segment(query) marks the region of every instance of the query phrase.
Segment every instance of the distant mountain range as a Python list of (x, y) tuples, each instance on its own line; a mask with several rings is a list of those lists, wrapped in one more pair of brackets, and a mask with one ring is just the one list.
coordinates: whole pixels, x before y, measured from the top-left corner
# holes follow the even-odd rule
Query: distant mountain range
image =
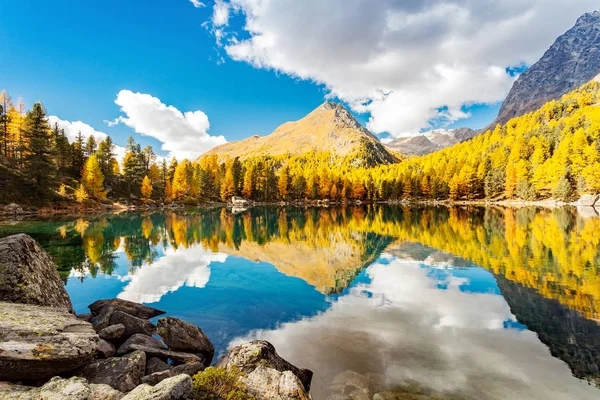
[(350, 112), (339, 103), (325, 102), (305, 117), (297, 121), (284, 123), (268, 136), (253, 136), (241, 141), (229, 143), (216, 147), (202, 156), (217, 154), (221, 162), (225, 159), (239, 157), (243, 159), (256, 156), (301, 155), (314, 151), (319, 152), (328, 151), (342, 157), (355, 157), (357, 165), (391, 163), (398, 161), (398, 154), (419, 156), (429, 154), (471, 139), (478, 134), (499, 124), (504, 124), (512, 118), (534, 111), (550, 100), (556, 99), (596, 77), (600, 72), (600, 10), (582, 15), (573, 27), (557, 39), (540, 60), (519, 76), (502, 105), (496, 120), (485, 129), (479, 131), (467, 128), (449, 130), (439, 129), (414, 136), (398, 138), (384, 146), (375, 136), (354, 119)]
[(592, 13), (586, 13), (578, 19), (575, 25), (564, 34), (560, 36), (546, 52), (540, 60), (519, 76), (502, 105), (497, 118), (489, 127), (493, 128), (497, 124), (502, 125), (512, 118), (534, 111), (550, 100), (556, 99), (596, 77), (600, 72), (600, 10)]
[(465, 141), (470, 139), (477, 135), (478, 131), (468, 128), (460, 128), (451, 130), (433, 130), (419, 135), (407, 137), (399, 138), (385, 145), (392, 150), (405, 155), (425, 155)]
[(388, 151), (377, 138), (359, 123), (345, 107), (338, 103), (325, 102), (299, 121), (284, 123), (269, 135), (265, 136), (256, 135), (241, 141), (227, 143), (216, 147), (203, 155), (217, 155), (221, 161), (225, 159), (238, 157), (242, 159), (258, 156), (302, 155), (312, 152), (330, 152), (340, 157), (356, 157), (357, 165), (391, 163), (398, 161), (397, 157)]

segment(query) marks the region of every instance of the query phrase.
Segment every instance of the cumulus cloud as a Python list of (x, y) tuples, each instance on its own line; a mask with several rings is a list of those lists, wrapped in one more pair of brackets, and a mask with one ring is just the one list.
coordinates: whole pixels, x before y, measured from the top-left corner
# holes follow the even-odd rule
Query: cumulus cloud
[[(231, 59), (249, 63), (258, 68), (271, 69), (325, 85), (331, 97), (337, 97), (348, 103), (354, 111), (370, 113), (368, 127), (376, 133), (388, 131), (396, 137), (428, 127), (432, 120), (449, 123), (467, 117), (462, 107), (475, 103), (493, 103), (503, 99), (515, 78), (506, 72), (507, 67), (535, 62), (559, 35), (568, 29), (582, 13), (594, 10), (598, 5), (596, 0), (502, 0), (460, 0), (432, 1), (312, 0), (217, 0), (213, 8), (212, 31)], [(245, 19), (242, 33), (229, 23), (229, 18), (235, 12)]]
[(124, 114), (111, 123), (118, 122), (130, 127), (140, 134), (152, 137), (162, 142), (162, 150), (179, 159), (186, 158), (193, 159), (216, 146), (227, 142), (223, 136), (212, 136), (208, 134), (210, 125), (207, 115), (201, 111), (190, 111), (183, 113), (173, 106), (163, 104), (159, 99), (148, 94), (137, 93), (127, 90), (121, 90), (118, 94), (115, 102)]
[[(426, 387), (445, 392), (457, 392), (467, 398), (481, 398), (484, 392), (487, 399), (593, 399), (597, 397), (597, 389), (574, 378), (565, 363), (553, 357), (535, 333), (526, 330), (506, 329), (503, 322), (516, 320), (502, 296), (490, 293), (477, 293), (459, 290), (469, 282), (464, 278), (431, 276), (429, 268), (423, 268), (421, 261), (400, 260), (384, 255), (390, 264), (374, 264), (366, 270), (371, 282), (358, 285), (336, 300), (329, 309), (320, 315), (281, 325), (275, 329), (255, 331), (245, 337), (234, 340), (232, 345), (256, 338), (270, 341), (277, 348), (280, 355), (294, 364), (313, 370), (315, 374), (311, 391), (316, 398), (327, 398), (326, 387), (341, 372), (351, 370), (385, 375), (391, 385), (407, 381), (417, 381)], [(446, 286), (445, 290), (438, 289), (439, 284)]]
[(140, 303), (151, 303), (158, 302), (165, 294), (176, 291), (183, 286), (202, 288), (208, 283), (210, 276), (210, 263), (214, 261), (219, 262), (225, 262), (227, 255), (209, 252), (199, 246), (191, 248), (167, 249), (164, 256), (152, 264), (144, 266), (135, 271), (135, 273), (127, 276), (128, 284), (118, 296), (119, 298)]
[[(93, 135), (97, 142), (104, 140), (108, 136), (106, 133), (96, 130), (91, 126), (81, 121), (74, 121), (74, 122), (63, 120), (56, 116), (49, 116), (48, 121), (52, 127), (55, 123), (58, 124), (59, 128), (63, 129), (70, 143), (75, 141), (79, 132), (80, 132), (86, 141), (90, 136)], [(117, 160), (122, 160), (126, 151), (124, 147), (118, 146), (116, 145), (114, 150)]]

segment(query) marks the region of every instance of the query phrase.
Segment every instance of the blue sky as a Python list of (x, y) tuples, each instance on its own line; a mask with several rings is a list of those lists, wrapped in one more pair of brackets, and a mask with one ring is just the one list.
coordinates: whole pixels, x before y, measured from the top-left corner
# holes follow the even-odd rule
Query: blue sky
[[(196, 8), (187, 0), (158, 1), (80, 1), (70, 0), (47, 2), (21, 0), (0, 2), (0, 89), (6, 88), (14, 100), (22, 96), (28, 106), (39, 100), (43, 101), (49, 113), (67, 121), (81, 121), (112, 136), (122, 146), (128, 136), (134, 135), (139, 143), (152, 145), (159, 151), (161, 142), (149, 136), (136, 134), (125, 122), (110, 128), (104, 121), (123, 116), (115, 102), (118, 93), (123, 90), (148, 94), (183, 112), (201, 110), (210, 120), (210, 135), (223, 135), (228, 141), (237, 140), (256, 134), (267, 134), (283, 122), (300, 118), (323, 102), (327, 93), (347, 101), (362, 123), (367, 124), (371, 113), (359, 114), (355, 111), (377, 111), (352, 104), (354, 97), (345, 95), (347, 89), (324, 74), (302, 72), (305, 68), (291, 62), (278, 65), (257, 65), (257, 60), (234, 54), (227, 45), (216, 41), (215, 32), (221, 28), (226, 40), (244, 40), (256, 35), (243, 30), (249, 10), (229, 10), (230, 18), (224, 23), (216, 23), (214, 1), (206, 1), (206, 7)], [(489, 105), (462, 106), (473, 116), (450, 123), (450, 127), (466, 126), (480, 128), (491, 122), (497, 113), (501, 98), (496, 93)], [(387, 132), (387, 124), (371, 124), (379, 133)], [(525, 55), (502, 67), (519, 64), (532, 56)], [(272, 54), (286, 54), (287, 48), (274, 49)], [(319, 63), (319, 48), (315, 48), (315, 65)], [(265, 33), (269, 28), (268, 21), (261, 21)], [(226, 0), (216, 0), (223, 5)]]

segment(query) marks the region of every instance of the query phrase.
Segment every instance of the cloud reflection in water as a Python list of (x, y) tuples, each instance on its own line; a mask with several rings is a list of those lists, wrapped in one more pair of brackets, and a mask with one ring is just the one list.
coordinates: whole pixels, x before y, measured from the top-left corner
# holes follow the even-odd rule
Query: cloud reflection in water
[(255, 331), (248, 337), (235, 339), (232, 344), (256, 338), (271, 341), (282, 356), (299, 366), (312, 369), (315, 373), (313, 392), (316, 399), (326, 398), (326, 386), (340, 373), (351, 370), (361, 373), (377, 373), (385, 375), (392, 384), (413, 380), (429, 388), (479, 399), (598, 399), (598, 389), (572, 377), (567, 365), (553, 357), (532, 331), (506, 328), (515, 319), (503, 297), (494, 293), (469, 291), (469, 280), (451, 275), (431, 274), (432, 269), (418, 262), (397, 259), (387, 254), (381, 258), (385, 263), (377, 263), (366, 269), (370, 282), (357, 284), (346, 294), (334, 301), (330, 309), (318, 316), (291, 323), (284, 324), (275, 330)]

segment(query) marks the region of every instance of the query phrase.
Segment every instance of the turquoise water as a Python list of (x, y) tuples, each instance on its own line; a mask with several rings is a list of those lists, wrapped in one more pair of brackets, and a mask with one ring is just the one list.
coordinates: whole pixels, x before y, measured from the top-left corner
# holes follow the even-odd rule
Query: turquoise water
[[(596, 320), (596, 300), (590, 293), (588, 282), (597, 276), (597, 265), (588, 263), (580, 280), (567, 279), (561, 266), (554, 243), (538, 244), (535, 231), (557, 221), (566, 226), (564, 244), (570, 255), (584, 262), (590, 248), (569, 248), (576, 238), (587, 241), (585, 228), (595, 221), (583, 220), (571, 210), (548, 213), (536, 209), (519, 214), (509, 210), (475, 209), (462, 210), (367, 207), (347, 209), (295, 209), (255, 208), (234, 216), (226, 210), (189, 210), (176, 213), (130, 214), (88, 218), (7, 222), (0, 224), (0, 236), (26, 231), (53, 255), (77, 313), (87, 312), (87, 306), (97, 299), (117, 297), (147, 304), (202, 327), (220, 353), (238, 342), (258, 338), (271, 341), (282, 356), (299, 366), (314, 370), (313, 398), (327, 399), (332, 382), (348, 378), (349, 371), (362, 377), (377, 374), (386, 379), (390, 388), (411, 384), (431, 395), (478, 399), (545, 399), (600, 398), (600, 391), (588, 383), (599, 379), (600, 329)], [(517, 242), (520, 252), (512, 251)]]

